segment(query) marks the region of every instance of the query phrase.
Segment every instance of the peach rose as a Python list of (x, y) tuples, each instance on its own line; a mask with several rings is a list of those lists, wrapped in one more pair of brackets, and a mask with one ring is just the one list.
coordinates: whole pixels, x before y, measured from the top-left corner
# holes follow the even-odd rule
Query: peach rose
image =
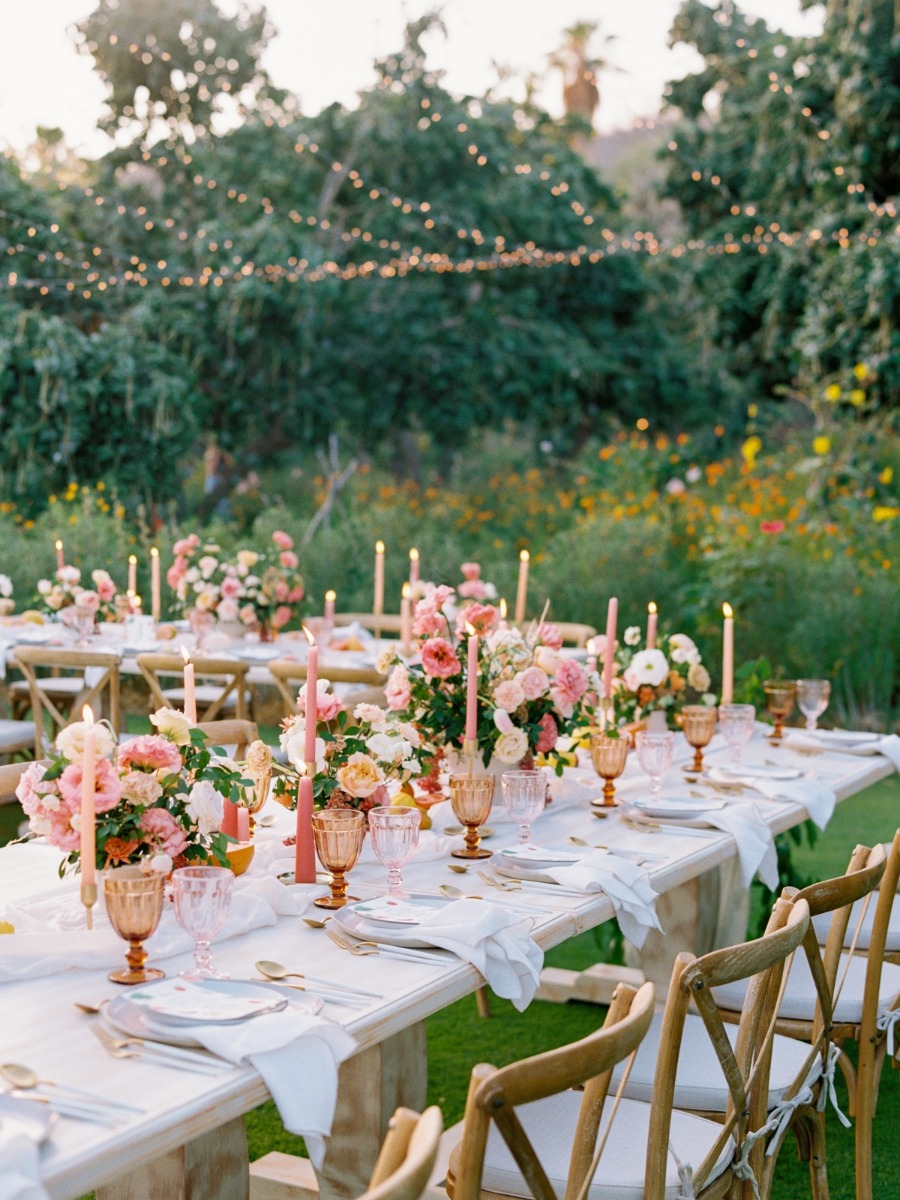
[(358, 751), (349, 757), (347, 761), (337, 772), (337, 779), (341, 788), (351, 796), (362, 799), (372, 794), (384, 781), (384, 775), (375, 761), (368, 755)]

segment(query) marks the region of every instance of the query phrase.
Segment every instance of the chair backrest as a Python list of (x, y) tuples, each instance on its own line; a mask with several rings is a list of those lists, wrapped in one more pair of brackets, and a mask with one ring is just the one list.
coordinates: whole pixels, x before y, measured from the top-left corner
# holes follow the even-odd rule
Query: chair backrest
[(196, 726), (207, 736), (211, 745), (231, 749), (230, 757), (237, 759), (245, 758), (249, 745), (259, 738), (258, 725), (254, 722), (241, 719), (227, 719), (200, 723)]
[[(268, 662), (268, 667), (276, 687), (281, 697), (285, 716), (295, 715), (297, 711), (297, 694), (300, 685), (307, 681), (307, 664), (287, 659), (279, 659)], [(320, 667), (319, 677), (334, 683), (356, 684), (376, 688), (384, 687), (385, 677), (373, 668), (364, 668), (334, 667), (330, 665)]]
[(12, 800), (15, 795), (15, 790), (21, 777), (32, 763), (13, 763), (0, 765), (0, 805)]
[[(32, 646), (16, 646), (14, 663), (21, 671), (28, 684), (35, 730), (35, 758), (43, 757), (45, 738), (48, 746), (59, 730), (75, 720), (80, 720), (83, 706), (104, 708), (104, 700), (108, 702), (106, 715), (114, 732), (118, 736), (120, 725), (119, 676), (120, 658), (116, 653), (74, 649), (60, 649)], [(45, 679), (36, 673), (41, 668), (80, 674), (83, 678), (87, 670), (94, 675), (90, 683), (85, 679), (83, 690), (74, 697), (69, 713), (64, 713), (44, 690)]]
[(613, 1067), (638, 1048), (652, 1021), (655, 989), (648, 981), (638, 991), (621, 983), (617, 988), (602, 1028), (581, 1040), (498, 1069), (485, 1063), (474, 1067), (471, 1077), (453, 1192), (454, 1200), (477, 1200), (480, 1194), (484, 1155), (490, 1125), (493, 1120), (536, 1200), (555, 1200), (555, 1192), (540, 1161), (515, 1112), (516, 1107), (585, 1084), (571, 1160), (567, 1198), (575, 1194), (590, 1167)]
[[(197, 657), (192, 659), (198, 684), (212, 682), (221, 689), (216, 697), (201, 710), (198, 705), (198, 717), (204, 721), (215, 721), (219, 716), (225, 703), (233, 694), (235, 702), (235, 716), (239, 719), (247, 719), (246, 692), (246, 677), (251, 664), (234, 659)], [(138, 654), (136, 662), (150, 690), (151, 711), (159, 707), (170, 707), (172, 702), (164, 695), (159, 676), (177, 677), (183, 684), (185, 664), (182, 655)]]
[[(665, 1191), (676, 1074), (685, 1019), (693, 1002), (703, 1022), (727, 1082), (729, 1097), (722, 1131), (701, 1163), (691, 1165), (695, 1192), (700, 1195), (730, 1139), (734, 1141), (736, 1158), (740, 1156), (747, 1136), (765, 1125), (772, 1037), (787, 960), (802, 943), (810, 926), (809, 908), (804, 900), (778, 898), (763, 936), (753, 941), (712, 952), (698, 959), (687, 953), (680, 954), (676, 960), (661, 1027), (649, 1125), (644, 1193), (646, 1200), (662, 1200)], [(712, 995), (712, 988), (745, 979), (749, 980), (736, 1041), (733, 1048)]]
[(420, 1200), (435, 1164), (443, 1126), (441, 1109), (433, 1105), (420, 1114), (405, 1108), (398, 1108), (392, 1118), (368, 1189), (359, 1200)]
[(334, 627), (341, 627), (356, 623), (380, 636), (385, 633), (399, 634), (401, 630), (401, 617), (397, 614), (351, 613), (336, 613), (334, 619)]

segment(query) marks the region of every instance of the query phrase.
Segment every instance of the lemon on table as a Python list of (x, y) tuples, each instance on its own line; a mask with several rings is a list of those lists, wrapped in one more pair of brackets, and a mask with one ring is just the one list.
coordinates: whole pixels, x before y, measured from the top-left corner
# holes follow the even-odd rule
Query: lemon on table
[(420, 830), (426, 830), (432, 828), (432, 822), (430, 816), (427, 811), (418, 804), (414, 796), (408, 792), (401, 789), (396, 795), (392, 801), (392, 806), (411, 807), (418, 808), (421, 817), (420, 824)]
[(15, 931), (14, 926), (8, 922), (2, 921), (0, 924), (0, 935), (7, 934), (13, 934)]
[(25, 610), (20, 615), (21, 619), (26, 622), (38, 625), (44, 625), (44, 615), (35, 610)]

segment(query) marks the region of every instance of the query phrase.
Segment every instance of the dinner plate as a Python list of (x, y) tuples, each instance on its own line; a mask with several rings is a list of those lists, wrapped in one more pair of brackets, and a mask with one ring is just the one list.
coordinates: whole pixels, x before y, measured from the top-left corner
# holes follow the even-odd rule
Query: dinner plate
[[(142, 1006), (134, 1002), (129, 994), (117, 995), (103, 1007), (103, 1018), (115, 1029), (128, 1035), (166, 1042), (173, 1045), (191, 1048), (203, 1048), (201, 1043), (191, 1034), (189, 1025), (164, 1024)], [(311, 993), (289, 990), (274, 984), (251, 981), (227, 980), (216, 980), (205, 983), (206, 988), (214, 985), (220, 990), (234, 995), (268, 991), (286, 1000), (288, 1006), (311, 1015), (318, 1013), (324, 1006), (324, 999)]]
[(850, 746), (865, 744), (879, 740), (881, 735), (870, 732), (832, 729), (828, 730), (805, 731), (801, 730), (796, 731), (806, 736), (818, 740), (824, 744), (842, 744)]
[(686, 796), (677, 796), (669, 798), (634, 800), (633, 805), (645, 816), (662, 819), (670, 818), (677, 819), (685, 819), (696, 818), (706, 812), (723, 809), (726, 801), (720, 800), (694, 799)]
[(521, 865), (513, 861), (501, 861), (498, 857), (492, 864), (493, 871), (498, 875), (527, 882), (545, 883), (551, 885), (557, 885), (557, 881), (547, 873), (547, 868), (541, 868), (532, 864), (528, 866)]
[[(333, 922), (355, 938), (380, 942), (386, 945), (395, 945), (400, 947), (434, 949), (431, 943), (416, 936), (413, 925), (406, 924), (399, 926), (376, 920), (369, 919), (363, 910), (372, 903), (370, 900), (348, 905), (335, 911), (332, 915)], [(421, 909), (423, 918), (453, 902), (442, 897), (411, 897), (407, 902)]]
[(48, 1105), (0, 1093), (0, 1131), (5, 1132), (14, 1124), (20, 1128), (29, 1139), (39, 1144), (48, 1138), (57, 1119), (56, 1114), (48, 1110)]
[(727, 775), (738, 779), (743, 778), (749, 779), (751, 778), (786, 781), (800, 778), (803, 774), (800, 769), (787, 766), (773, 766), (762, 764), (745, 764), (740, 763), (716, 765), (715, 769), (717, 773)]
[(544, 867), (571, 865), (581, 860), (588, 851), (586, 847), (581, 853), (575, 850), (559, 847), (544, 847), (532, 844), (526, 844), (502, 849), (497, 854), (504, 861), (528, 868), (533, 867), (537, 868)]
[(355, 911), (368, 920), (390, 925), (401, 925), (414, 926), (420, 924), (423, 916), (422, 906), (415, 898), (397, 897), (387, 895), (355, 903)]
[(232, 981), (211, 980), (193, 981), (176, 978), (145, 987), (137, 987), (130, 994), (131, 1001), (140, 1006), (149, 1014), (151, 1021), (179, 1025), (214, 1024), (234, 1024), (286, 1008), (286, 998), (252, 986), (237, 989), (217, 985)]

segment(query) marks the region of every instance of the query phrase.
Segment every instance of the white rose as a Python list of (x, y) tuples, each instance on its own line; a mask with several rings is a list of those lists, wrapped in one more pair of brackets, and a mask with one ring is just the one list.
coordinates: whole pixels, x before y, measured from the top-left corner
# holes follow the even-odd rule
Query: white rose
[(158, 733), (179, 746), (187, 746), (190, 742), (190, 734), (191, 724), (181, 711), (165, 707), (159, 709), (150, 716), (150, 721), (156, 728)]
[(553, 650), (549, 647), (542, 645), (537, 647), (534, 653), (534, 663), (544, 671), (549, 676), (554, 675), (557, 669), (559, 661), (559, 655), (557, 651)]
[(421, 736), (417, 728), (411, 722), (399, 722), (396, 726), (398, 733), (406, 739), (412, 747), (417, 748), (421, 747), (422, 741)]
[(195, 567), (190, 567), (185, 574), (185, 578), (187, 582), (193, 584), (200, 580), (200, 571)]
[(57, 573), (57, 578), (64, 584), (73, 585), (79, 583), (81, 577), (81, 573), (79, 569), (73, 566), (63, 566)]
[(634, 692), (640, 685), (658, 686), (667, 678), (669, 669), (667, 659), (661, 651), (653, 649), (641, 651), (634, 655), (626, 672), (626, 680)]
[(172, 870), (174, 865), (172, 857), (165, 853), (158, 853), (148, 860), (141, 864), (141, 870), (146, 873), (152, 873), (164, 875), (168, 875)]
[(379, 674), (386, 675), (390, 672), (394, 661), (394, 652), (390, 649), (384, 649), (378, 653), (376, 660), (375, 667)]
[[(285, 753), (291, 765), (301, 774), (305, 774), (305, 725), (302, 717), (296, 717), (282, 732), (279, 740), (281, 748)], [(323, 739), (317, 737), (315, 744), (316, 768), (319, 773), (325, 769), (325, 743)]]
[(353, 714), (355, 719), (360, 722), (365, 722), (371, 725), (375, 729), (380, 731), (384, 729), (386, 725), (387, 713), (383, 709), (376, 705), (367, 703), (360, 703), (355, 708)]
[(48, 596), (52, 589), (52, 584), (50, 580), (44, 579), (40, 579), (37, 584), (37, 590), (40, 595)]
[[(59, 752), (72, 762), (79, 760), (83, 757), (85, 733), (88, 725), (84, 722), (76, 722), (62, 729), (56, 738), (56, 747)], [(106, 758), (112, 753), (115, 743), (112, 733), (106, 725), (97, 723), (93, 725), (96, 751), (99, 757)]]
[(148, 807), (154, 803), (162, 793), (162, 787), (158, 781), (155, 774), (141, 771), (131, 771), (122, 779), (122, 794), (124, 799), (132, 804)]
[(505, 764), (513, 764), (519, 762), (524, 756), (528, 749), (528, 737), (522, 729), (516, 728), (510, 732), (502, 734), (495, 744), (493, 755)]
[(642, 632), (640, 626), (634, 626), (627, 627), (624, 633), (624, 643), (629, 646), (635, 646), (640, 644)]
[(366, 744), (367, 748), (376, 759), (394, 764), (401, 762), (412, 754), (412, 746), (402, 738), (383, 732), (377, 732), (367, 739)]
[(198, 566), (203, 578), (208, 579), (214, 573), (218, 566), (217, 560), (212, 555), (205, 555), (199, 559)]
[(208, 834), (220, 830), (224, 809), (223, 798), (209, 780), (199, 780), (192, 786), (186, 806), (189, 815), (201, 834)]

